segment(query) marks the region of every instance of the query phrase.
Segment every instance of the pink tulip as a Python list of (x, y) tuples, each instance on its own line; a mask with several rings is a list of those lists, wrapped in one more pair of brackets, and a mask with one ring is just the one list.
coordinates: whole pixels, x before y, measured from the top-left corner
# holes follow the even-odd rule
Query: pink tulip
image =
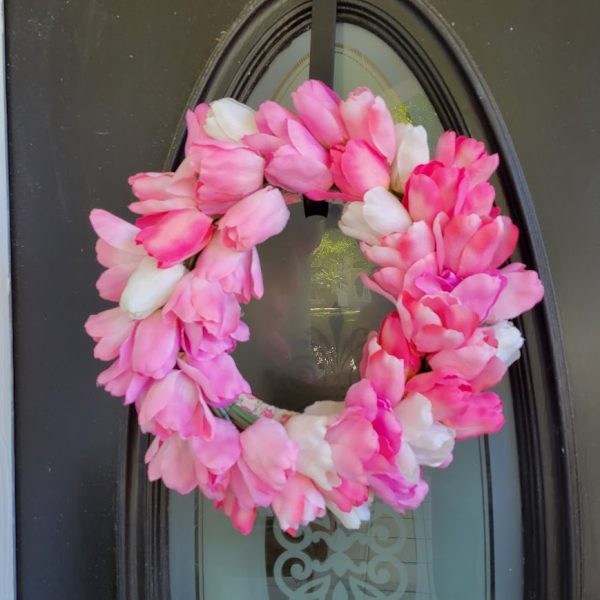
[(166, 376), (174, 367), (179, 349), (179, 334), (177, 322), (172, 318), (164, 317), (159, 310), (144, 319), (137, 321), (133, 334), (131, 353), (131, 369), (139, 374), (156, 379), (160, 379)]
[(174, 313), (183, 323), (201, 323), (208, 334), (218, 337), (224, 337), (229, 335), (238, 328), (241, 312), (240, 306), (233, 295), (225, 292), (218, 283), (208, 281), (200, 277), (195, 273), (188, 273), (178, 284), (163, 310), (164, 314)]
[(460, 348), (449, 350), (442, 350), (428, 357), (428, 362), (432, 369), (454, 374), (469, 382), (474, 391), (478, 392), (499, 383), (506, 371), (506, 366), (497, 356), (498, 343), (492, 328), (478, 328), (468, 340)]
[(340, 99), (335, 92), (318, 80), (308, 80), (299, 86), (296, 91), (291, 94), (294, 105), (303, 123), (317, 140), (327, 148), (346, 142), (347, 134), (340, 111)]
[(390, 180), (389, 169), (383, 156), (373, 149), (365, 141), (351, 139), (345, 146), (339, 145), (333, 146), (330, 151), (331, 159), (331, 171), (334, 182), (340, 191), (342, 199), (360, 201), (366, 192), (373, 188), (378, 187), (388, 188)]
[(245, 137), (243, 142), (267, 158), (265, 173), (266, 179), (275, 186), (294, 192), (303, 193), (311, 196), (314, 191), (325, 192), (331, 187), (333, 182), (329, 168), (330, 160), (328, 152), (322, 147), (295, 115), (275, 102), (266, 101), (259, 108), (257, 115), (257, 125), (260, 132)]
[(208, 408), (203, 394), (198, 385), (183, 372), (178, 370), (173, 370), (162, 379), (152, 383), (141, 398), (138, 419), (141, 430), (145, 433), (151, 433), (164, 440), (176, 432), (183, 439), (195, 436), (212, 437), (216, 419)]
[(543, 297), (544, 289), (538, 275), (535, 271), (525, 270), (525, 264), (515, 263), (505, 267), (498, 272), (505, 282), (505, 286), (500, 293), (486, 320), (491, 323), (514, 318), (536, 305)]
[(85, 329), (89, 336), (93, 338), (96, 343), (94, 350), (94, 357), (105, 361), (112, 360), (118, 356), (122, 345), (126, 341), (135, 325), (135, 321), (124, 311), (117, 307), (91, 316), (87, 320), (85, 324)]
[(402, 471), (402, 430), (389, 402), (378, 397), (371, 383), (363, 379), (349, 388), (345, 401), (349, 414), (361, 414), (363, 418), (370, 422), (378, 441), (378, 449), (364, 464), (370, 488), (385, 502), (399, 512), (409, 508), (416, 508), (423, 500), (428, 490), (427, 485), (422, 479), (418, 467), (416, 472), (406, 473)]
[(201, 251), (209, 242), (213, 232), (212, 219), (196, 209), (182, 209), (159, 214), (145, 216), (136, 221), (142, 230), (136, 237), (136, 242), (143, 245), (148, 254), (157, 259), (159, 268), (167, 268), (181, 262)]
[(282, 194), (278, 189), (271, 187), (266, 187), (248, 196), (229, 209), (223, 217), (218, 221), (218, 230), (222, 232), (222, 243), (228, 248), (240, 251), (247, 251), (271, 237), (280, 233), (288, 222), (290, 214)]
[(192, 146), (196, 143), (210, 138), (204, 128), (207, 113), (211, 109), (207, 103), (201, 103), (192, 110), (188, 110), (186, 113), (187, 134), (185, 146), (185, 154), (188, 158)]
[(377, 334), (373, 331), (364, 347), (360, 368), (361, 375), (370, 382), (379, 397), (385, 398), (393, 405), (400, 401), (404, 392), (405, 374), (405, 365), (404, 360), (386, 352), (380, 345), (377, 339)]
[(197, 176), (189, 160), (185, 158), (175, 172), (155, 172), (139, 173), (130, 177), (128, 181), (134, 194), (139, 200), (129, 205), (131, 211), (138, 214), (147, 214), (194, 207), (194, 199)]
[(239, 395), (251, 393), (250, 387), (239, 371), (234, 361), (229, 354), (224, 353), (216, 356), (192, 357), (181, 358), (177, 360), (178, 367), (200, 386), (209, 404), (218, 407), (228, 406), (239, 399)]
[(497, 154), (490, 155), (486, 153), (484, 144), (474, 139), (456, 135), (452, 130), (441, 135), (437, 144), (434, 159), (449, 167), (465, 168), (469, 176), (471, 186), (487, 181), (498, 166), (499, 158)]
[(406, 183), (405, 189), (404, 202), (413, 220), (425, 220), (430, 225), (439, 213), (445, 213), (449, 216), (460, 215), (471, 215), (488, 216), (492, 213), (495, 194), (494, 188), (488, 182), (480, 182), (474, 186), (467, 172), (463, 169), (448, 167), (437, 161), (432, 161), (415, 168)]
[(223, 214), (239, 200), (262, 187), (264, 175), (264, 159), (250, 148), (236, 142), (202, 140), (192, 145), (189, 155), (191, 164), (199, 175), (199, 179), (196, 191), (196, 200), (199, 208), (207, 214), (212, 215)]
[(501, 401), (496, 394), (489, 392), (479, 393), (475, 392), (469, 382), (457, 375), (450, 372), (435, 370), (431, 372), (420, 374), (410, 380), (407, 385), (410, 390), (423, 395), (432, 401), (433, 417), (455, 430), (457, 440), (497, 432), (504, 423)]
[(378, 245), (361, 244), (361, 248), (366, 257), (382, 267), (371, 274), (370, 278), (362, 274), (363, 283), (370, 289), (383, 295), (395, 304), (404, 290), (417, 299), (424, 293), (419, 288), (420, 278), (427, 274), (438, 276), (438, 269), (434, 236), (430, 227), (423, 221), (412, 223), (406, 232), (384, 236)]
[(499, 216), (493, 219), (480, 217), (476, 215), (458, 215), (451, 219), (443, 228), (442, 239), (438, 247), (438, 254), (443, 257), (443, 265), (461, 277), (496, 269), (508, 259), (514, 251), (518, 238), (518, 229), (507, 216)]
[[(215, 508), (223, 510), (224, 514), (228, 516), (236, 529), (243, 535), (248, 535), (252, 530), (256, 515), (256, 505), (242, 505), (239, 500), (230, 483), (224, 495), (223, 499), (215, 502)], [(232, 474), (231, 479), (235, 480), (235, 476), (237, 472), (235, 466), (231, 472)]]
[(218, 282), (225, 292), (232, 293), (237, 297), (240, 302), (248, 303), (252, 297), (261, 298), (264, 291), (262, 276), (258, 254), (256, 248), (242, 252), (227, 247), (224, 243), (223, 232), (218, 232), (200, 255), (195, 268), (196, 275), (209, 281)]
[(306, 525), (325, 514), (326, 509), (325, 500), (309, 478), (297, 473), (288, 478), (283, 489), (275, 494), (272, 501), (272, 508), (279, 522), (281, 529), (291, 535), (296, 535), (300, 526)]
[(457, 348), (464, 344), (472, 335), (479, 323), (479, 316), (462, 303), (454, 296), (448, 293), (442, 293), (432, 296), (424, 296), (417, 301), (404, 294), (397, 306), (402, 322), (404, 333), (414, 344), (419, 352), (428, 353)]
[(166, 487), (174, 490), (181, 494), (187, 494), (197, 487), (197, 480), (193, 451), (190, 441), (181, 439), (178, 435), (172, 435), (162, 442), (156, 437), (146, 452), (145, 461), (148, 467), (148, 478), (151, 482), (161, 479)]
[(377, 340), (382, 349), (389, 354), (403, 360), (404, 362), (405, 373), (407, 377), (412, 374), (418, 372), (421, 361), (421, 357), (412, 343), (406, 337), (402, 328), (400, 317), (397, 310), (388, 314), (384, 319), (381, 324)]
[(119, 301), (128, 279), (140, 262), (146, 255), (144, 249), (139, 247), (134, 243), (140, 229), (102, 209), (93, 209), (90, 214), (90, 222), (99, 238), (96, 244), (97, 261), (107, 269), (101, 275), (97, 281), (96, 286), (102, 298), (113, 301)]
[(233, 295), (225, 292), (218, 283), (205, 280), (191, 272), (180, 282), (162, 311), (166, 314), (172, 313), (181, 320), (182, 347), (189, 356), (198, 357), (210, 355), (215, 356), (224, 352), (232, 352), (238, 341), (248, 341), (249, 331), (246, 325), (240, 321), (241, 310), (239, 304)]
[(215, 419), (212, 437), (199, 436), (190, 439), (194, 455), (195, 468), (198, 486), (209, 499), (218, 501), (223, 499), (230, 480), (230, 472), (240, 457), (241, 453), (238, 430), (232, 423), (223, 419)]
[(239, 320), (237, 328), (227, 335), (219, 336), (208, 333), (202, 322), (181, 323), (181, 346), (185, 354), (193, 358), (204, 358), (215, 357), (220, 354), (233, 352), (238, 342), (247, 342), (250, 336), (248, 326), (243, 322)]
[(388, 164), (392, 163), (396, 149), (396, 144), (393, 119), (382, 98), (373, 94), (368, 88), (360, 87), (350, 93), (347, 99), (341, 102), (339, 108), (350, 139), (361, 139), (366, 141), (376, 150), (387, 159)]
[[(245, 463), (255, 476), (274, 490), (281, 491), (284, 487), (287, 479), (294, 469), (298, 452), (297, 446), (292, 442), (283, 426), (279, 423), (270, 419), (260, 419), (240, 433), (240, 442)], [(264, 452), (265, 447), (269, 448), (269, 453)]]

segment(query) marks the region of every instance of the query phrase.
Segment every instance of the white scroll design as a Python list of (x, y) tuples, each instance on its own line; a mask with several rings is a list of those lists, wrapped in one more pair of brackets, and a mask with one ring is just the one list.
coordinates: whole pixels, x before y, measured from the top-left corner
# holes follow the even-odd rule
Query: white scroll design
[(342, 526), (329, 514), (312, 525), (301, 529), (296, 537), (286, 535), (273, 521), (273, 533), (282, 550), (275, 561), (272, 575), (278, 591), (271, 597), (295, 600), (350, 600), (357, 597), (366, 600), (400, 600), (407, 589), (408, 581), (407, 565), (401, 560), (402, 551), (407, 542), (406, 519), (382, 503), (377, 502), (373, 505), (372, 520), (359, 530), (351, 531)]

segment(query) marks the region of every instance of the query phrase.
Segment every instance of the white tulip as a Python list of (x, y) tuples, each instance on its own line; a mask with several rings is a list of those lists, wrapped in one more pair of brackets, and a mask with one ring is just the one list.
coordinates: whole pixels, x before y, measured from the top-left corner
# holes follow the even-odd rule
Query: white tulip
[(426, 163), (430, 160), (429, 155), (429, 150), (427, 142), (427, 134), (425, 128), (421, 126), (415, 126), (408, 124), (396, 124), (395, 128), (396, 138), (396, 154), (392, 164), (391, 183), (392, 190), (400, 193), (404, 191), (404, 187), (409, 176), (413, 169), (418, 165)]
[(496, 323), (490, 327), (494, 330), (494, 334), (498, 342), (498, 348), (496, 354), (505, 364), (507, 367), (520, 358), (520, 349), (524, 343), (524, 339), (520, 331), (516, 328), (512, 322), (506, 320)]
[(146, 257), (140, 261), (138, 266), (129, 278), (120, 299), (120, 307), (134, 319), (144, 319), (158, 309), (165, 305), (181, 278), (188, 272), (182, 263), (164, 269), (158, 268), (156, 260), (150, 257)]
[(327, 502), (327, 507), (346, 528), (351, 529), (359, 529), (362, 523), (370, 519), (370, 505), (373, 500), (370, 500), (365, 503), (357, 507), (354, 507), (350, 512), (343, 512), (332, 502)]
[[(454, 445), (455, 434), (453, 430), (439, 423), (434, 422), (431, 403), (429, 399), (419, 393), (412, 393), (396, 405), (394, 412), (402, 427), (403, 437), (403, 444), (409, 445), (418, 464), (435, 467), (439, 467), (449, 463)], [(403, 459), (408, 460), (409, 456)]]
[(338, 224), (341, 231), (348, 236), (365, 242), (372, 245), (378, 245), (380, 238), (378, 233), (370, 227), (366, 220), (364, 215), (362, 202), (349, 202), (344, 206), (341, 218)]
[(246, 135), (258, 132), (255, 119), (255, 111), (249, 107), (231, 98), (223, 98), (210, 103), (210, 109), (207, 113), (204, 125), (204, 129), (208, 135), (218, 140), (239, 142)]
[(295, 470), (311, 479), (324, 490), (329, 490), (341, 484), (341, 480), (335, 469), (331, 447), (325, 439), (328, 424), (331, 420), (329, 416), (319, 416), (303, 414), (292, 416), (286, 423), (285, 427), (289, 436), (296, 444), (299, 450)]
[(362, 202), (351, 202), (345, 205), (339, 224), (340, 229), (347, 235), (373, 245), (379, 244), (381, 237), (394, 232), (405, 232), (412, 223), (411, 217), (398, 198), (392, 193), (382, 187), (376, 187), (369, 190), (364, 194)]

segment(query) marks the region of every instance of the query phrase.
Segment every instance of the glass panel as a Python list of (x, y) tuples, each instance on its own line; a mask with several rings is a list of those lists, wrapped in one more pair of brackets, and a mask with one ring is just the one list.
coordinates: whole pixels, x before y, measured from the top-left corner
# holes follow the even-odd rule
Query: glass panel
[[(432, 492), (419, 510), (399, 515), (380, 502), (373, 503), (373, 520), (358, 531), (348, 531), (329, 516), (302, 530), (297, 538), (283, 534), (269, 512), (260, 513), (251, 536), (240, 536), (226, 518), (198, 495), (170, 496), (170, 545), (172, 598), (213, 600), (246, 599), (372, 599), (386, 598), (410, 600), (482, 600), (492, 597), (493, 549), (499, 549), (494, 562), (502, 577), (495, 598), (517, 599), (521, 591), (520, 504), (509, 384), (500, 390), (507, 403), (507, 427), (490, 441), (491, 454), (482, 439), (458, 443), (451, 467), (425, 473)], [(234, 357), (258, 398), (297, 411), (319, 399), (343, 399), (347, 387), (358, 378), (357, 366), (367, 332), (377, 328), (392, 305), (363, 287), (357, 274), (369, 267), (354, 241), (346, 238), (337, 229), (340, 207), (331, 205), (328, 218), (305, 218), (301, 205), (295, 205), (286, 231), (259, 248), (266, 290), (263, 299), (248, 306), (244, 314), (253, 334), (250, 342), (240, 345)], [(417, 79), (392, 49), (371, 33), (351, 24), (337, 25), (335, 88), (342, 96), (358, 85), (366, 85), (384, 97), (397, 119), (425, 125), (434, 143), (443, 127)], [(273, 61), (248, 101), (253, 107), (269, 97), (290, 106), (289, 93), (308, 77), (309, 32), (303, 33)], [(492, 540), (493, 523), (497, 524), (498, 535)]]

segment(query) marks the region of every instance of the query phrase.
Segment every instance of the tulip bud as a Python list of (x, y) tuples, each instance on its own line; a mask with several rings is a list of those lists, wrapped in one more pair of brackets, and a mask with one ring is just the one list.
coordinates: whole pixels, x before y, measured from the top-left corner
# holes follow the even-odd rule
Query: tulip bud
[(204, 125), (204, 131), (212, 138), (225, 141), (234, 141), (239, 142), (246, 135), (257, 133), (257, 129), (255, 119), (255, 111), (249, 107), (231, 98), (223, 98), (210, 103), (210, 108), (206, 114)]
[(427, 131), (421, 126), (415, 126), (408, 124), (398, 124), (395, 126), (396, 138), (396, 153), (392, 165), (392, 169), (391, 188), (397, 192), (403, 192), (405, 184), (409, 176), (415, 167), (429, 161), (429, 150), (427, 142)]
[(156, 259), (148, 257), (142, 259), (138, 266), (129, 278), (120, 299), (120, 307), (135, 319), (144, 319), (156, 310), (165, 305), (180, 279), (188, 272), (182, 263), (164, 269), (158, 268)]

